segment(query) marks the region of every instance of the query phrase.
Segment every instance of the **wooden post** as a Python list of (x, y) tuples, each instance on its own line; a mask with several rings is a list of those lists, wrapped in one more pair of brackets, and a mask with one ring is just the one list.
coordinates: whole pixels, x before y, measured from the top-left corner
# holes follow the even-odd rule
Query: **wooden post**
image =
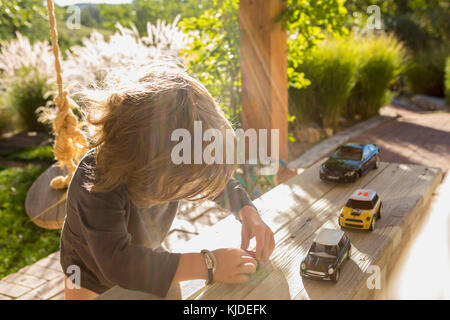
[(274, 21), (283, 9), (283, 0), (240, 0), (239, 17), (241, 32), (241, 47), (240, 51), (241, 59), (242, 85), (242, 102), (243, 108), (242, 119), (244, 128), (265, 129), (279, 129), (279, 158), (287, 162), (288, 152), (288, 125), (287, 121), (288, 111), (287, 76), (287, 38), (286, 33), (282, 28), (281, 22)]

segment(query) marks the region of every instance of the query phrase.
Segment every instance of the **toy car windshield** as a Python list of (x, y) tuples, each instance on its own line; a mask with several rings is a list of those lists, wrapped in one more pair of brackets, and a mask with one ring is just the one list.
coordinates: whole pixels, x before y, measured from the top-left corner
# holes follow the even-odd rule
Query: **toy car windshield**
[(328, 246), (316, 243), (313, 243), (313, 244), (310, 249), (310, 251), (309, 253), (313, 255), (325, 258), (336, 258), (337, 254), (336, 253), (336, 248), (332, 246)]
[(362, 153), (361, 149), (349, 147), (341, 147), (336, 150), (332, 156), (332, 158), (338, 159), (349, 160), (360, 161), (362, 158)]
[(374, 208), (374, 204), (372, 201), (368, 200), (359, 200), (349, 199), (347, 202), (346, 206), (353, 209), (370, 210)]

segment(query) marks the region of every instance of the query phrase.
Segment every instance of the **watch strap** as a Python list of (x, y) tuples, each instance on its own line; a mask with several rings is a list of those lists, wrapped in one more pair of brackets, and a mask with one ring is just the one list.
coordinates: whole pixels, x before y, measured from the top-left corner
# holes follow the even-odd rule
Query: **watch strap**
[(205, 249), (200, 252), (204, 255), (206, 266), (207, 266), (208, 276), (207, 285), (212, 284), (214, 281), (214, 275), (216, 267), (216, 260), (212, 252), (208, 250)]

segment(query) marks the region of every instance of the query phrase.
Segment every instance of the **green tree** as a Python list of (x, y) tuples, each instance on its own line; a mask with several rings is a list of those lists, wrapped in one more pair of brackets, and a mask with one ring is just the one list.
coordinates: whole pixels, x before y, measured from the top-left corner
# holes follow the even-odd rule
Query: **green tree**
[(98, 28), (101, 24), (100, 9), (100, 7), (96, 5), (86, 5), (81, 7), (81, 12), (80, 23), (85, 26), (94, 28)]
[(129, 26), (132, 22), (134, 25), (135, 19), (135, 12), (129, 4), (112, 5), (106, 4), (98, 4), (99, 12), (99, 17), (102, 28), (111, 30), (115, 30), (115, 24), (119, 23), (124, 26)]
[[(392, 32), (411, 49), (418, 50), (439, 44), (448, 42), (450, 39), (450, 2), (447, 0), (347, 0), (345, 7), (352, 13), (356, 13), (363, 17), (367, 17), (367, 8), (371, 5), (377, 5), (380, 9), (384, 30), (388, 32)], [(362, 19), (363, 24), (366, 21)]]
[(14, 38), (17, 31), (25, 34), (32, 29), (33, 22), (37, 19), (45, 17), (45, 8), (42, 0), (0, 0), (0, 39), (7, 40)]
[(136, 14), (135, 24), (139, 32), (143, 35), (146, 31), (146, 26), (147, 22), (156, 23), (157, 19), (168, 21), (173, 21), (176, 16), (180, 15), (181, 19), (193, 17), (199, 17), (204, 11), (214, 7), (214, 1), (208, 0), (133, 0), (132, 7)]
[(239, 121), (238, 116), (241, 108), (240, 89), (241, 79), (240, 72), (239, 49), (239, 36), (240, 34), (238, 16), (239, 5), (237, 0), (213, 0), (214, 7), (205, 11), (198, 17), (186, 18), (180, 22), (181, 29), (185, 32), (192, 32), (196, 34), (188, 49), (183, 52), (188, 64), (189, 69), (202, 81), (214, 97), (218, 100), (228, 117), (234, 121)]
[[(228, 115), (233, 120), (239, 120), (238, 116), (241, 108), (241, 98), (240, 84), (241, 86), (239, 47), (240, 30), (238, 18), (239, 0), (214, 0), (212, 8), (206, 10), (198, 17), (186, 18), (180, 22), (180, 27), (186, 32), (195, 32), (196, 35), (189, 47), (184, 53), (187, 60), (189, 69), (204, 83), (210, 91), (219, 101)], [(286, 8), (276, 20), (283, 21), (289, 35), (288, 42), (289, 51), (288, 60), (288, 75), (290, 87), (301, 88), (306, 86), (310, 83), (299, 70), (305, 54), (328, 34), (343, 35), (347, 33), (347, 29), (344, 27), (347, 11), (344, 6), (345, 0), (286, 0)]]
[(282, 13), (281, 17), (284, 21), (289, 35), (288, 40), (288, 71), (289, 85), (298, 89), (302, 88), (310, 84), (309, 80), (305, 78), (303, 73), (299, 71), (299, 67), (304, 60), (305, 54), (313, 48), (328, 35), (341, 36), (348, 34), (345, 24), (347, 17), (347, 11), (344, 5), (345, 0), (286, 0), (286, 10)]

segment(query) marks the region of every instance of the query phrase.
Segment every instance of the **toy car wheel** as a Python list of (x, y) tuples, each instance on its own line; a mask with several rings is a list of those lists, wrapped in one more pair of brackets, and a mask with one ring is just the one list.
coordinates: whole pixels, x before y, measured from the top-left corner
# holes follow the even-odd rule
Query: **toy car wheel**
[(373, 231), (375, 228), (375, 222), (376, 218), (375, 215), (372, 219), (372, 222), (369, 228), (370, 231)]
[(351, 253), (351, 245), (350, 245), (348, 250), (346, 259), (350, 259)]
[(377, 218), (377, 219), (381, 219), (382, 209), (382, 204), (380, 204), (380, 207), (378, 211)]
[(380, 159), (379, 155), (376, 155), (376, 159), (374, 168), (376, 169), (379, 168), (380, 164)]
[(356, 182), (361, 176), (361, 172), (359, 171), (358, 170), (354, 176), (354, 182)]
[(336, 271), (332, 277), (332, 281), (334, 282), (338, 282), (338, 281), (340, 277), (340, 270), (341, 269), (337, 268)]

